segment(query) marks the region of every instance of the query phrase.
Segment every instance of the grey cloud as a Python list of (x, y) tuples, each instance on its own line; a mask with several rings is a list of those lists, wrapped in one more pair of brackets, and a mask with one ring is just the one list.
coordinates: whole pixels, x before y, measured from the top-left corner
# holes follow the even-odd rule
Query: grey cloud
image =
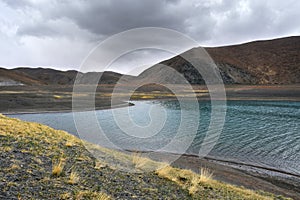
[[(41, 18), (38, 23), (25, 25), (19, 28), (19, 33), (25, 35), (31, 35), (39, 37), (59, 34), (63, 35), (65, 33), (59, 30), (59, 27), (55, 27), (55, 30), (50, 28), (49, 23), (54, 20), (67, 20), (74, 23), (80, 28), (100, 36), (107, 36), (133, 28), (149, 26), (171, 28), (187, 34), (193, 37), (200, 42), (211, 41), (232, 40), (228, 43), (243, 40), (247, 40), (261, 36), (261, 37), (277, 35), (273, 31), (280, 31), (282, 34), (293, 31), (296, 22), (286, 20), (286, 19), (299, 17), (298, 11), (291, 8), (300, 6), (296, 1), (275, 1), (243, 0), (211, 1), (203, 0), (199, 1), (195, 0), (188, 1), (178, 0), (154, 0), (150, 1), (132, 0), (105, 0), (101, 1), (93, 0), (90, 1), (82, 0), (73, 1), (69, 0), (59, 0), (46, 2), (34, 3), (28, 0), (19, 1), (19, 3), (6, 0), (7, 5), (21, 9), (23, 5), (29, 7), (39, 12)], [(289, 9), (288, 18), (282, 9)], [(280, 30), (280, 27), (285, 27), (284, 31)]]
[(130, 0), (123, 0), (121, 1), (113, 0), (111, 1), (79, 1), (80, 3), (76, 5), (70, 5), (65, 2), (64, 3), (60, 3), (58, 8), (43, 11), (47, 16), (49, 18), (67, 18), (76, 22), (80, 27), (97, 34), (109, 35), (133, 28), (147, 26), (154, 26), (165, 27), (182, 30), (185, 29), (184, 21), (185, 17), (169, 9), (169, 6), (175, 6), (180, 1), (166, 1), (156, 0), (152, 1)]
[[(94, 34), (106, 36), (133, 28), (147, 26), (162, 27), (174, 29), (190, 35), (200, 41), (214, 40), (214, 38), (221, 39), (225, 33), (225, 40), (230, 37), (243, 40), (243, 38), (255, 37), (277, 34), (269, 32), (277, 30), (283, 33), (295, 29), (295, 21), (299, 15), (297, 11), (299, 7), (299, 1), (277, 1), (242, 0), (212, 1), (202, 0), (198, 1), (194, 0), (189, 1), (177, 0), (154, 0), (150, 1), (132, 0), (105, 0), (101, 1), (93, 0), (90, 1), (82, 0), (73, 1), (69, 0), (41, 1), (38, 3), (28, 0), (14, 1), (5, 0), (6, 4), (14, 8), (21, 9), (24, 7), (28, 7), (40, 13), (41, 20), (34, 24), (26, 24), (19, 28), (19, 33), (25, 35), (41, 36), (46, 35), (54, 35), (58, 33), (63, 34), (57, 27), (55, 31), (48, 25), (51, 20), (68, 20), (76, 24), (79, 28), (84, 29)], [(243, 4), (250, 12), (242, 12)], [(285, 31), (279, 30), (280, 26), (285, 27)], [(292, 17), (294, 21), (290, 21)]]
[(31, 6), (31, 3), (29, 1), (25, 0), (13, 1), (15, 0), (2, 0), (4, 3), (13, 8), (23, 8), (29, 6)]
[(131, 0), (125, 0), (119, 1), (115, 0), (109, 1), (88, 1), (80, 0), (76, 1), (60, 0), (38, 3), (34, 4), (27, 1), (23, 1), (19, 4), (16, 3), (12, 4), (7, 2), (8, 5), (21, 10), (23, 5), (30, 8), (29, 12), (33, 11), (38, 12), (40, 18), (33, 24), (25, 24), (19, 27), (18, 34), (25, 35), (30, 35), (39, 37), (46, 36), (55, 36), (57, 33), (64, 34), (59, 28), (53, 29), (53, 25), (50, 25), (51, 22), (58, 20), (68, 21), (76, 24), (79, 28), (84, 29), (94, 34), (101, 36), (107, 36), (133, 28), (148, 26), (171, 28), (183, 32), (187, 32), (186, 19), (190, 14), (188, 10), (183, 11), (177, 8), (180, 2), (179, 0), (155, 0), (151, 1)]
[(57, 35), (58, 33), (55, 29), (47, 25), (47, 24), (40, 23), (38, 24), (33, 24), (21, 27), (18, 28), (17, 33), (19, 35), (35, 36), (38, 37), (45, 37), (49, 36), (49, 37)]
[[(234, 0), (230, 1), (223, 1), (209, 7), (212, 20), (215, 19), (216, 24), (209, 30), (210, 38), (208, 43), (214, 45), (219, 45), (239, 43), (254, 40), (281, 37), (294, 34), (299, 34), (300, 22), (296, 19), (300, 18), (300, 13), (295, 10), (300, 8), (300, 4), (299, 1), (288, 0), (284, 2), (275, 0), (276, 1), (243, 0), (245, 1)], [(285, 19), (285, 15), (289, 16), (289, 20)], [(201, 37), (195, 37), (201, 41), (203, 41)]]
[[(5, 24), (5, 27), (0, 27), (0, 37), (2, 28), (9, 36), (9, 42), (14, 43), (11, 56), (19, 57), (27, 52), (42, 52), (50, 55), (42, 56), (40, 60), (30, 60), (30, 64), (39, 62), (44, 58), (43, 64), (50, 63), (55, 66), (54, 60), (59, 65), (71, 65), (68, 61), (84, 56), (73, 50), (70, 54), (67, 62), (64, 58), (55, 59), (51, 55), (56, 56), (71, 49), (86, 48), (94, 45), (97, 40), (102, 40), (113, 34), (133, 28), (150, 26), (157, 27), (171, 28), (188, 35), (207, 47), (238, 43), (252, 40), (272, 38), (300, 34), (300, 0), (268, 0), (264, 1), (258, 0), (145, 0), (62, 0), (45, 1), (25, 0), (14, 1), (10, 0), (1, 0), (0, 5), (0, 24)], [(7, 61), (6, 57), (0, 58), (2, 66), (13, 61)], [(54, 50), (49, 50), (45, 48), (52, 45)], [(23, 41), (16, 47), (16, 41)], [(23, 55), (27, 62), (29, 56)], [(62, 47), (57, 50), (57, 46)]]

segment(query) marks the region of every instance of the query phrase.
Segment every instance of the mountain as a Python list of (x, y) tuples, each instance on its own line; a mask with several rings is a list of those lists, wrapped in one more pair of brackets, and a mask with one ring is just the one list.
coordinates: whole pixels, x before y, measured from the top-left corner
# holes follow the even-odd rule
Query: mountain
[[(82, 73), (75, 70), (65, 71), (61, 71), (52, 69), (44, 68), (17, 68), (9, 70), (8, 69), (0, 68), (0, 82), (5, 83), (8, 85), (15, 85), (19, 84), (32, 85), (72, 85), (75, 81), (77, 76), (77, 81), (81, 84), (94, 84), (101, 75), (101, 78), (98, 84), (114, 84), (124, 75), (114, 72), (94, 72)], [(125, 75), (125, 79), (131, 76)]]
[(2, 68), (0, 68), (0, 82), (4, 85), (16, 85), (20, 84), (33, 85), (39, 85), (44, 84), (40, 81), (41, 80), (33, 79), (29, 76), (23, 73), (15, 72), (15, 71)]
[[(300, 36), (295, 36), (291, 37), (262, 41), (258, 41), (237, 45), (219, 47), (205, 48), (205, 49), (218, 67), (221, 75), (225, 84), (295, 84), (300, 83)], [(139, 79), (144, 80), (150, 79), (152, 78), (161, 82), (170, 83), (183, 83), (175, 74), (177, 74), (173, 71), (162, 65), (168, 66), (180, 73), (192, 84), (204, 84), (204, 80), (201, 76), (190, 63), (186, 61), (183, 57), (193, 57), (195, 52), (200, 49), (195, 48), (183, 53), (168, 60), (162, 62), (146, 70), (139, 75)], [(168, 73), (168, 77), (164, 75)]]
[[(300, 36), (291, 37), (262, 41), (256, 41), (244, 44), (220, 47), (211, 47), (205, 48), (206, 51), (214, 61), (219, 69), (224, 84), (300, 84)], [(195, 69), (192, 64), (186, 61), (183, 57), (197, 58), (197, 52), (201, 50), (200, 48), (194, 48), (170, 59), (157, 64), (142, 72), (138, 77), (134, 77), (113, 72), (94, 72), (82, 73), (74, 70), (68, 71), (61, 71), (52, 69), (38, 68), (18, 68), (10, 70), (0, 68), (0, 85), (16, 85), (20, 84), (31, 85), (69, 85), (73, 84), (78, 73), (79, 83), (84, 84), (95, 83), (96, 79), (102, 74), (99, 84), (114, 84), (123, 76), (125, 83), (134, 83), (137, 81), (140, 83), (152, 82), (154, 81), (162, 83), (184, 83), (183, 79), (179, 77), (177, 71), (184, 76), (186, 80), (192, 84), (204, 84), (203, 78)]]

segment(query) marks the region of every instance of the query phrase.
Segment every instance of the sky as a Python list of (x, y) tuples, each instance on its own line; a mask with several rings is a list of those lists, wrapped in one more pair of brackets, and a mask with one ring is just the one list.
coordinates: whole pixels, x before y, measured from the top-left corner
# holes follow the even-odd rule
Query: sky
[[(243, 43), (248, 41), (269, 39), (296, 35), (300, 35), (300, 1), (296, 0), (199, 0), (51, 0), (21, 0), (17, 1), (11, 0), (0, 0), (0, 66), (10, 68), (21, 66), (36, 67), (43, 66), (63, 70), (78, 69), (91, 50), (98, 44), (113, 35), (133, 28), (150, 27), (159, 27), (172, 29), (180, 32), (194, 39), (202, 46), (219, 46)], [(140, 71), (160, 61), (173, 56), (170, 52), (152, 49), (145, 49), (123, 55), (110, 66), (110, 70), (122, 73), (130, 73), (133, 66), (140, 67)]]

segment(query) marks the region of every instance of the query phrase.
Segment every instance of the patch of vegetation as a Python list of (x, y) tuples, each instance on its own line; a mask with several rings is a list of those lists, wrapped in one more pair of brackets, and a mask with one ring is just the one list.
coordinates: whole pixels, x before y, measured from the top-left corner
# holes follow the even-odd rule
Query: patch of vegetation
[[(204, 169), (201, 170), (201, 174), (197, 174), (192, 171), (174, 168), (163, 163), (159, 163), (142, 156), (137, 153), (132, 155), (98, 146), (94, 144), (87, 143), (83, 144), (81, 140), (63, 131), (59, 131), (40, 124), (27, 122), (10, 118), (0, 115), (0, 149), (2, 150), (0, 156), (0, 180), (1, 178), (0, 190), (1, 198), (26, 199), (127, 199), (276, 199), (277, 197), (271, 194), (263, 194), (223, 183), (212, 179), (210, 170)], [(144, 173), (132, 173), (120, 171), (117, 165), (128, 165)], [(85, 146), (89, 147), (93, 154), (86, 150)], [(154, 168), (160, 168), (154, 172), (148, 170)], [(111, 163), (118, 163), (112, 167)], [(97, 159), (92, 155), (97, 155)]]
[[(245, 199), (252, 200), (257, 199), (261, 200), (282, 199), (282, 196), (278, 196), (258, 191), (254, 191), (224, 183), (212, 179), (213, 173), (209, 169), (205, 168), (200, 168), (200, 174), (195, 173), (190, 170), (180, 169), (174, 168), (170, 166), (165, 167), (160, 169), (156, 171), (157, 175), (160, 177), (168, 179), (178, 184), (184, 189), (188, 190), (191, 196), (196, 199), (240, 199), (247, 200)], [(287, 197), (283, 199), (288, 199)]]
[(73, 185), (78, 183), (80, 179), (80, 178), (77, 172), (76, 171), (72, 171), (69, 178), (68, 183)]
[(153, 99), (170, 98), (176, 98), (176, 97), (173, 93), (157, 92), (156, 93), (150, 92), (146, 93), (148, 92), (135, 92), (131, 95), (130, 99), (132, 100), (136, 100), (143, 99), (143, 100), (150, 99), (148, 100)]
[(63, 172), (64, 164), (65, 166), (64, 159), (58, 159), (60, 160), (54, 163), (53, 164), (52, 171), (52, 175), (55, 176), (60, 176)]

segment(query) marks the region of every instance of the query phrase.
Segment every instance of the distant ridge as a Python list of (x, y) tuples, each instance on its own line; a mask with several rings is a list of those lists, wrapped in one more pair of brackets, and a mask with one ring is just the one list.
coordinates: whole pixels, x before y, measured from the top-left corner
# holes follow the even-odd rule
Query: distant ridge
[[(3, 79), (15, 81), (22, 83), (26, 85), (73, 85), (77, 77), (80, 84), (94, 84), (101, 75), (101, 80), (100, 78), (99, 84), (114, 84), (124, 75), (114, 72), (94, 72), (82, 73), (75, 70), (63, 71), (47, 68), (17, 68), (9, 70), (8, 69), (0, 68), (0, 80)], [(125, 78), (130, 76), (126, 75)]]
[[(256, 41), (243, 44), (229, 46), (219, 47), (205, 48), (218, 67), (225, 84), (296, 84), (300, 83), (300, 36), (291, 37), (262, 41)], [(171, 67), (182, 74), (191, 84), (204, 84), (204, 80), (192, 66), (179, 55), (160, 63)], [(163, 73), (166, 69), (160, 65), (154, 65), (154, 66), (146, 70), (138, 76), (142, 79), (149, 77), (153, 77)], [(195, 49), (191, 49), (183, 54), (187, 55)], [(173, 78), (172, 82), (177, 82)], [(170, 73), (169, 77), (173, 77)], [(170, 80), (166, 80), (167, 83)]]
[[(300, 36), (289, 37), (262, 41), (256, 41), (243, 44), (220, 47), (205, 47), (206, 50), (217, 65), (220, 71), (222, 77), (225, 84), (291, 84), (300, 84)], [(103, 74), (99, 83), (104, 84), (114, 84), (124, 75), (114, 72), (94, 72), (82, 73), (74, 70), (66, 71), (61, 71), (52, 69), (38, 68), (18, 68), (9, 70), (0, 67), (0, 80), (6, 80), (27, 85), (73, 85), (78, 72), (79, 73), (80, 83), (85, 84), (95, 83), (100, 74)], [(125, 75), (125, 82), (130, 82), (136, 80), (142, 81), (145, 80), (158, 79), (163, 83), (182, 83), (171, 73), (167, 72), (167, 67), (157, 64), (144, 71), (137, 77)], [(179, 55), (160, 63), (168, 66), (179, 72), (192, 84), (204, 84), (204, 81), (200, 74), (191, 65)], [(191, 49), (183, 54), (189, 55), (195, 49)]]

